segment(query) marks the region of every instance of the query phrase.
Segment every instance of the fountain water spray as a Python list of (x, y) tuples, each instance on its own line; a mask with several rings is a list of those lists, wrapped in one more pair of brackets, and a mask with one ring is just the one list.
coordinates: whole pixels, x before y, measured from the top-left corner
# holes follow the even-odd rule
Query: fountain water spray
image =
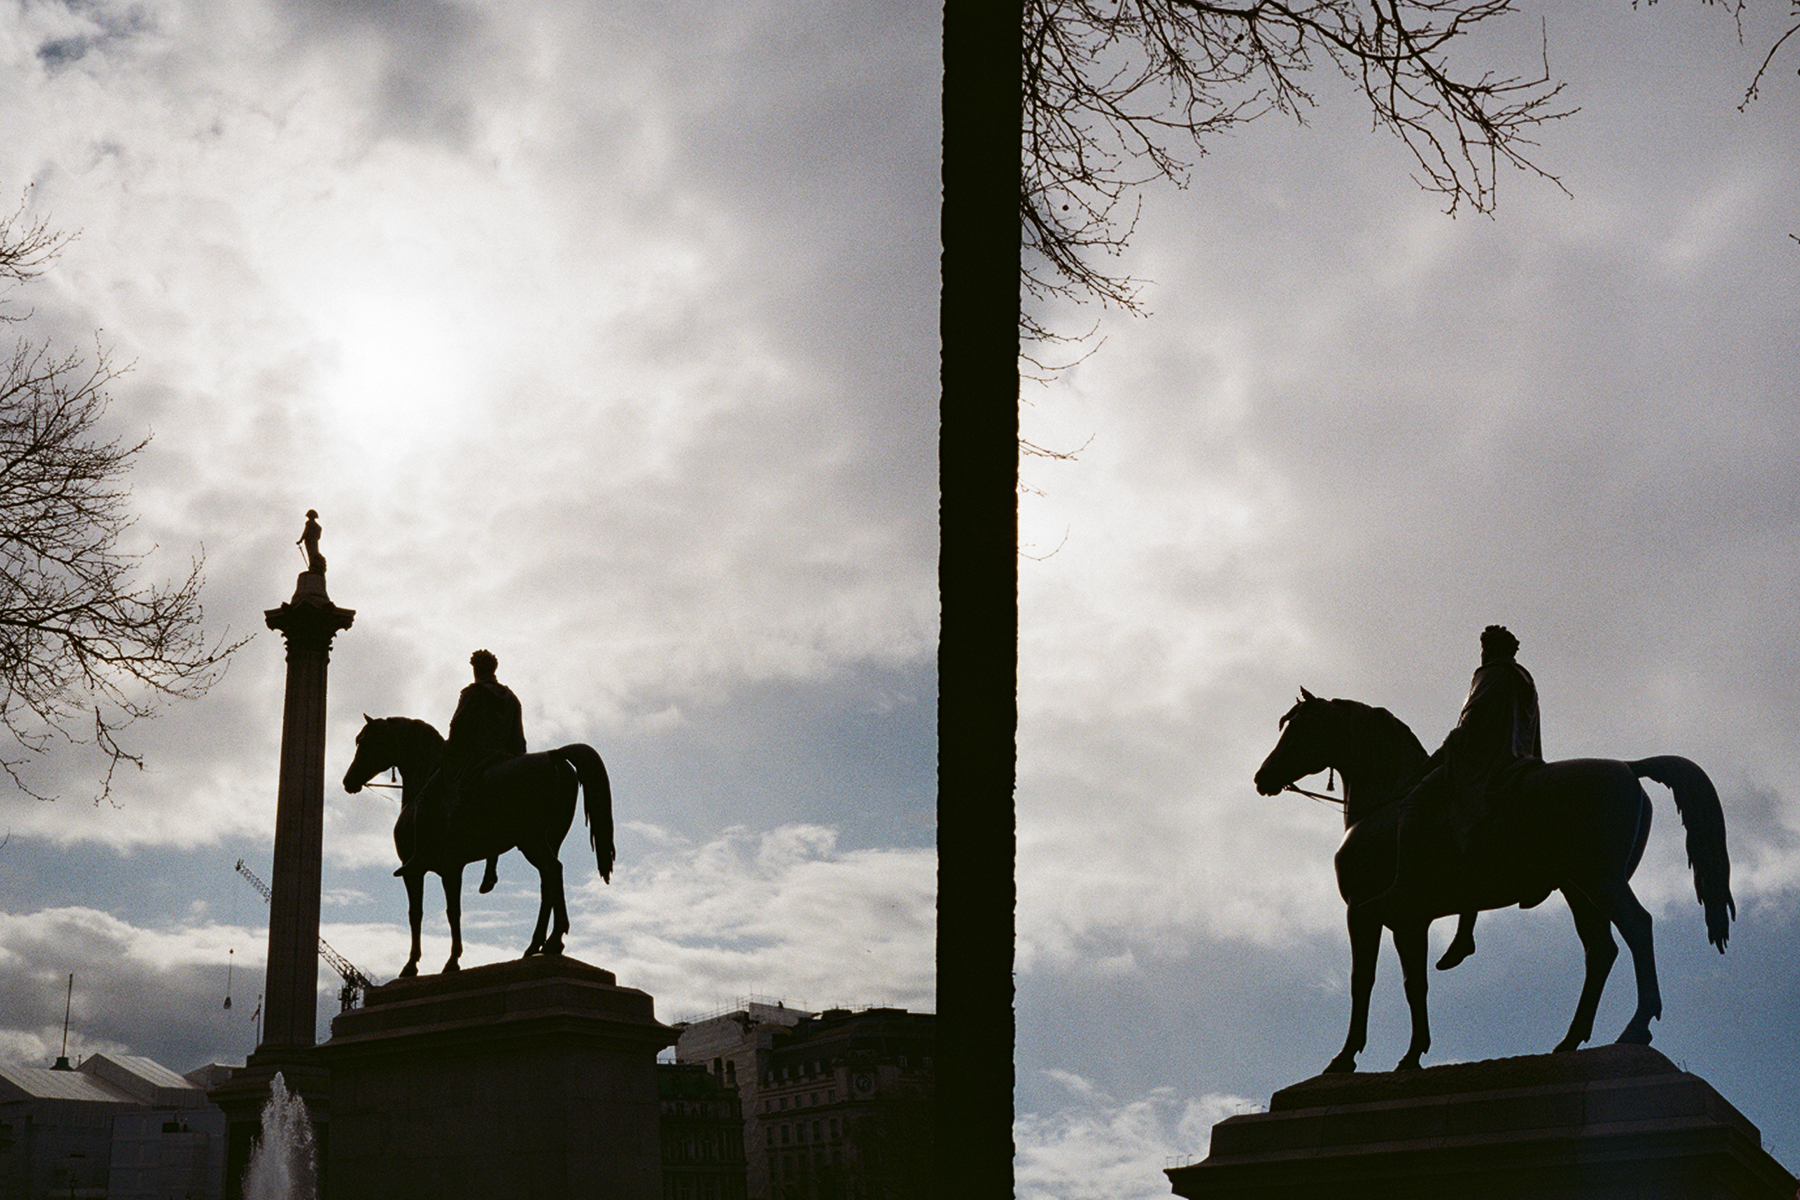
[(272, 1081), (270, 1097), (262, 1112), (262, 1135), (252, 1150), (244, 1180), (243, 1195), (246, 1200), (316, 1200), (316, 1163), (312, 1126), (302, 1097), (288, 1091), (283, 1075), (277, 1071)]

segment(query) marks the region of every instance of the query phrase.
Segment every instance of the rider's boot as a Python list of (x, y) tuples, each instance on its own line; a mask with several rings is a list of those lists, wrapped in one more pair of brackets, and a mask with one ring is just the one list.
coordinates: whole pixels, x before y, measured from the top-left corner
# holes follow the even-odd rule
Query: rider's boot
[(1456, 932), (1451, 943), (1436, 965), (1438, 970), (1450, 970), (1472, 955), (1476, 949), (1473, 933), (1476, 917), (1474, 911), (1460, 914)]
[(479, 893), (484, 894), (488, 893), (497, 885), (497, 855), (487, 859), (484, 875), (479, 887)]

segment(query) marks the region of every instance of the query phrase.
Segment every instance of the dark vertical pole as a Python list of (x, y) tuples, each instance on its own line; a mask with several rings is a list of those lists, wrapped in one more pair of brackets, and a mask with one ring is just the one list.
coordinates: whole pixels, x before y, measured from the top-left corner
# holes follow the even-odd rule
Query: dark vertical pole
[(939, 1196), (994, 1197), (1012, 1195), (1014, 819), (1017, 647), (1017, 499), (1021, 8), (977, 0), (946, 0), (944, 27), (940, 466), (939, 855), (937, 1120), (935, 1154)]
[(316, 1039), (317, 991), (327, 673), (330, 645), (335, 633), (350, 626), (355, 613), (338, 608), (325, 598), (321, 575), (317, 592), (297, 591), (295, 600), (265, 614), (268, 626), (283, 633), (288, 650), (273, 865), (263, 1047), (314, 1046)]

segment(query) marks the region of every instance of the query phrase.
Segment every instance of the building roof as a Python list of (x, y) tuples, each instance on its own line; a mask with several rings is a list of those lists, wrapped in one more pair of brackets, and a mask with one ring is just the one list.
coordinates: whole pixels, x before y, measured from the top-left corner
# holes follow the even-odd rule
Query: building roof
[(109, 1055), (96, 1053), (87, 1057), (78, 1069), (126, 1093), (141, 1103), (155, 1107), (194, 1108), (205, 1106), (205, 1093), (188, 1079), (150, 1058), (132, 1055)]
[(123, 1104), (136, 1103), (135, 1098), (126, 1092), (82, 1071), (58, 1070), (0, 1062), (0, 1101), (47, 1099)]
[(71, 1071), (0, 1062), (0, 1102), (44, 1099), (164, 1108), (201, 1108), (207, 1104), (205, 1093), (189, 1081), (154, 1060), (142, 1056), (93, 1054)]

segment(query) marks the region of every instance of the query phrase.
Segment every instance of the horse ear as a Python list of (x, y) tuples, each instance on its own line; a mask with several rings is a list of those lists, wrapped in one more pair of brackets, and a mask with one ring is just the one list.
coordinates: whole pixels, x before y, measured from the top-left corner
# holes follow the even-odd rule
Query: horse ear
[(1315, 697), (1303, 687), (1300, 690), (1300, 697), (1303, 702), (1315, 700)]
[(373, 719), (368, 714), (364, 713), (365, 724), (373, 724)]

